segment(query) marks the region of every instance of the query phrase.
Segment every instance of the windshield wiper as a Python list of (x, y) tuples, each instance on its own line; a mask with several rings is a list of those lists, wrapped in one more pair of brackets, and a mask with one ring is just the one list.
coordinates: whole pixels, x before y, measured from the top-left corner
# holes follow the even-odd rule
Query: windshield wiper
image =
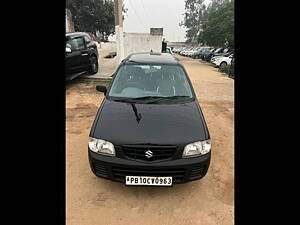
[(180, 99), (191, 98), (190, 96), (171, 96), (167, 97), (159, 96), (143, 96), (145, 97), (131, 98), (121, 98), (123, 97), (118, 98), (114, 97), (112, 100), (119, 102), (136, 103), (144, 103), (146, 104), (159, 102), (164, 101), (169, 101), (176, 100)]
[(145, 97), (130, 98), (118, 97), (114, 97), (111, 99), (118, 102), (122, 102), (135, 103), (139, 101), (148, 100), (159, 99), (163, 97), (155, 96), (143, 96)]
[(146, 102), (149, 103), (155, 103), (165, 101), (169, 101), (181, 99), (192, 98), (189, 96), (171, 96), (167, 97), (163, 97), (157, 98)]

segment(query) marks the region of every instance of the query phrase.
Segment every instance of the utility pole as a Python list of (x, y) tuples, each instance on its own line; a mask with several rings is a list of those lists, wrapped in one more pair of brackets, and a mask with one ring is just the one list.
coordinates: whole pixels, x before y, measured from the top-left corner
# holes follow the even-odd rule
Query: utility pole
[(123, 17), (122, 12), (123, 4), (123, 0), (114, 0), (114, 5), (115, 19), (115, 23), (116, 41), (117, 49), (118, 65), (124, 58), (124, 46), (123, 27)]

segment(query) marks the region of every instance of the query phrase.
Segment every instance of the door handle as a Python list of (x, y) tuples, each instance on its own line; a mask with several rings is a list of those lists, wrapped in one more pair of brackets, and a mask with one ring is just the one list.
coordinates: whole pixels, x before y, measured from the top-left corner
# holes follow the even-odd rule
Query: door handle
[(89, 53), (83, 53), (80, 55), (85, 56), (89, 55), (87, 54)]

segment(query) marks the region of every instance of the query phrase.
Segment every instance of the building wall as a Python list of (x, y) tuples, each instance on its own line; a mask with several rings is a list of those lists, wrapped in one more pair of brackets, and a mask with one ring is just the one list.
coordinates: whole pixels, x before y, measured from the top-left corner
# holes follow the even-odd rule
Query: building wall
[(179, 48), (180, 48), (188, 46), (188, 44), (184, 42), (167, 42), (167, 46), (172, 48), (176, 48), (174, 49)]
[(161, 52), (162, 48), (162, 36), (151, 35), (147, 33), (125, 33), (124, 31), (124, 58), (133, 53), (148, 52), (152, 51), (155, 52)]
[(117, 46), (116, 42), (101, 42), (101, 48), (100, 46), (101, 50), (105, 51), (114, 52), (118, 51), (117, 50)]

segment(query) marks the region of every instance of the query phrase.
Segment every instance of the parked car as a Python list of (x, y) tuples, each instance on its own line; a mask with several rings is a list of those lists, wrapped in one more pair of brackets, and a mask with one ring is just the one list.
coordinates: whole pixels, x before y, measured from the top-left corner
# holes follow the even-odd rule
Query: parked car
[(223, 53), (223, 54), (212, 57), (210, 61), (212, 63), (217, 59), (221, 57), (227, 57), (233, 54), (232, 52), (226, 52), (228, 53)]
[(199, 47), (192, 47), (190, 48), (186, 50), (185, 50), (183, 55), (189, 57), (190, 57), (196, 52)]
[(204, 51), (202, 55), (201, 54), (201, 59), (205, 61), (207, 61), (207, 59), (209, 56), (210, 55), (214, 53), (212, 52), (214, 52), (219, 48), (213, 48), (207, 51)]
[(215, 53), (219, 53), (222, 52), (223, 48), (216, 48), (215, 50), (207, 54), (206, 54), (204, 59), (206, 59), (204, 60), (209, 62), (212, 57), (213, 57)]
[(220, 56), (224, 56), (229, 53), (232, 54), (232, 51), (228, 48), (223, 48), (222, 50), (218, 52), (214, 52), (211, 56), (210, 60), (214, 57)]
[(184, 48), (178, 53), (181, 55), (185, 54), (183, 53), (189, 48)]
[(98, 50), (96, 44), (87, 33), (81, 32), (74, 32), (70, 33), (66, 33), (66, 73), (67, 79), (70, 78), (70, 75), (78, 74), (86, 71), (90, 73), (90, 74), (94, 74), (98, 72)]
[(190, 47), (186, 47), (188, 48), (184, 48), (180, 53), (180, 55), (186, 56), (188, 52), (189, 51), (193, 49)]
[(230, 56), (223, 56), (215, 58), (215, 59), (212, 63), (217, 67), (223, 67), (231, 64), (232, 58), (233, 58), (233, 54), (228, 55)]
[(174, 48), (172, 51), (175, 53), (179, 53), (182, 49), (183, 48)]
[(209, 132), (202, 112), (187, 73), (181, 62), (171, 55), (166, 53), (157, 54), (144, 53), (140, 54), (132, 54), (121, 62), (108, 88), (101, 86), (95, 87), (98, 91), (103, 92), (105, 96), (100, 106), (90, 132), (90, 141), (88, 145), (88, 154), (91, 170), (96, 176), (107, 179), (124, 183), (128, 185), (147, 185), (170, 186), (174, 184), (186, 182), (203, 178), (206, 174), (210, 165), (211, 153), (211, 142)]
[(192, 57), (193, 58), (197, 58), (198, 59), (202, 58), (202, 56), (204, 53), (205, 52), (210, 50), (211, 49), (213, 48), (211, 47), (202, 47), (199, 49), (198, 50)]
[(190, 57), (191, 57), (201, 48), (199, 47), (195, 47), (193, 48), (189, 51), (187, 52), (187, 56)]
[(206, 57), (206, 61), (210, 62), (211, 58), (217, 56), (222, 55), (228, 52), (230, 50), (227, 48), (218, 48), (218, 49), (210, 54), (209, 53)]

